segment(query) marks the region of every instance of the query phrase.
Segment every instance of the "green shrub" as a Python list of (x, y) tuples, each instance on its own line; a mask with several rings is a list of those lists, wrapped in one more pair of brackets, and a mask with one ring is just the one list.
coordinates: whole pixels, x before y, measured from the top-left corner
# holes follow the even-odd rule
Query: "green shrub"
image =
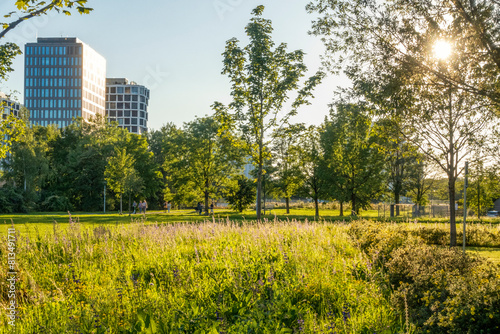
[(5, 186), (0, 189), (0, 213), (26, 213), (30, 211), (30, 206), (25, 198), (24, 193), (18, 189), (10, 186)]
[(54, 212), (69, 211), (73, 209), (69, 200), (66, 196), (62, 196), (52, 195), (43, 201), (42, 206), (43, 210), (49, 212)]
[(460, 249), (435, 246), (421, 245), (417, 246), (413, 244), (395, 250), (386, 265), (388, 269), (390, 283), (394, 288), (392, 300), (397, 309), (405, 316), (407, 311), (411, 322), (424, 332), (437, 333), (500, 333), (500, 268), (479, 258), (464, 254)]

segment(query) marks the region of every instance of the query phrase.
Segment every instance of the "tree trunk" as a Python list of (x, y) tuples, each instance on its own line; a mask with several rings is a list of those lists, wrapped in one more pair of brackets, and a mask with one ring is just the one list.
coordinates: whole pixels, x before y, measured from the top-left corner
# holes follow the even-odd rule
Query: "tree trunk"
[(351, 216), (352, 214), (357, 212), (356, 209), (356, 198), (354, 194), (351, 197), (351, 207), (352, 205), (351, 212)]
[(477, 195), (478, 199), (478, 210), (477, 208), (478, 219), (480, 219), (480, 181), (478, 178), (478, 191)]
[(400, 202), (400, 191), (396, 191), (395, 194), (396, 213), (396, 216), (399, 216), (400, 214), (400, 207), (398, 205)]
[(288, 196), (286, 199), (286, 214), (289, 214), (290, 212), (290, 205), (289, 203), (290, 199)]
[(318, 196), (319, 195), (315, 194), (314, 203), (315, 201), (315, 220), (318, 221), (319, 219), (319, 205)]
[(120, 193), (120, 215), (122, 215), (122, 193)]
[(452, 95), (450, 87), (449, 100), (449, 108), (448, 129), (450, 138), (449, 139), (449, 158), (448, 172), (449, 192), (450, 214), (450, 247), (454, 247), (457, 246), (456, 216), (455, 203), (455, 191), (456, 169), (454, 139), (453, 133), (454, 128), (453, 126), (452, 103)]
[(456, 220), (455, 199), (455, 181), (453, 176), (449, 176), (449, 194), (450, 216), (450, 246), (452, 247), (457, 246), (457, 239)]
[(129, 217), (131, 214), (131, 193), (129, 193), (129, 201), (128, 205)]
[(339, 214), (340, 216), (344, 216), (343, 203), (343, 201), (340, 201), (340, 214)]
[(208, 206), (209, 198), (209, 192), (207, 191), (205, 191), (205, 196), (204, 200), (205, 204), (205, 215), (209, 216), (209, 204)]
[(256, 207), (257, 221), (261, 221), (262, 200), (262, 179), (263, 169), (262, 152), (260, 148), (260, 154), (258, 167), (257, 182), (257, 200)]

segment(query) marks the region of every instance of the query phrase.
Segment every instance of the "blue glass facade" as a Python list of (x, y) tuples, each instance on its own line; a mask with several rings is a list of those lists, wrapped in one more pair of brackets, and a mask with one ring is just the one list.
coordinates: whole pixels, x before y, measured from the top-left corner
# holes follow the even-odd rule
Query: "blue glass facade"
[[(85, 75), (86, 70), (85, 49), (86, 45), (75, 38), (39, 38), (37, 43), (30, 43), (25, 46), (25, 105), (30, 111), (30, 123), (45, 126), (56, 123), (60, 128), (69, 125), (77, 117), (88, 118), (98, 113), (104, 114), (104, 89), (89, 92), (84, 89), (91, 86)], [(87, 112), (86, 98), (93, 94), (101, 96), (101, 110), (93, 110), (93, 112)], [(104, 81), (105, 74), (101, 80)]]

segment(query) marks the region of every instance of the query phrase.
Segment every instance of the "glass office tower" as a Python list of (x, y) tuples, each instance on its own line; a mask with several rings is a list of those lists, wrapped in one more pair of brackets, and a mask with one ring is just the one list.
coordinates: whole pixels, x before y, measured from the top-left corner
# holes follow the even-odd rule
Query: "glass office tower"
[(150, 96), (150, 91), (145, 86), (139, 85), (124, 78), (108, 78), (106, 90), (106, 113), (110, 122), (117, 122), (120, 127), (127, 129), (130, 133), (141, 134), (147, 132), (147, 128), (148, 114), (147, 110)]
[(25, 105), (30, 111), (30, 123), (45, 126), (56, 123), (59, 127), (64, 127), (70, 124), (74, 118), (79, 117), (88, 120), (98, 115), (105, 116), (106, 60), (89, 46), (76, 38), (38, 38), (36, 43), (28, 43), (25, 47)]

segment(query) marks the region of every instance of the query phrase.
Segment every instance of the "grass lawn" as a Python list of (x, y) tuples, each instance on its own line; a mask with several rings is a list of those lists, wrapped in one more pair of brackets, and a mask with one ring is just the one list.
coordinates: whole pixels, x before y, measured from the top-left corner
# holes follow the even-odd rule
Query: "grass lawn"
[[(117, 224), (124, 224), (133, 222), (144, 221), (150, 223), (202, 222), (215, 219), (216, 221), (229, 219), (229, 220), (242, 222), (256, 220), (256, 215), (254, 211), (246, 211), (242, 213), (238, 213), (228, 210), (215, 210), (214, 217), (199, 215), (193, 210), (174, 210), (170, 213), (166, 213), (162, 211), (149, 211), (145, 216), (137, 214), (133, 215), (126, 213), (120, 215), (114, 212), (106, 214), (98, 213), (82, 213), (80, 212), (72, 213), (72, 219), (85, 225), (100, 224), (98, 225)], [(54, 213), (41, 213), (0, 215), (0, 232), (4, 233), (9, 225), (13, 222), (22, 234), (31, 228), (32, 224), (36, 224), (36, 228), (41, 231), (48, 228), (52, 229), (55, 222), (63, 228), (69, 224), (69, 217), (68, 213), (60, 212)], [(314, 209), (292, 209), (290, 214), (287, 215), (285, 209), (277, 209), (266, 213), (263, 218), (269, 220), (279, 219), (314, 220)], [(339, 217), (339, 210), (320, 210), (320, 220), (351, 220), (350, 216)], [(364, 218), (377, 218), (377, 210), (363, 211), (360, 216)]]
[(500, 248), (479, 247), (470, 247), (466, 250), (470, 253), (475, 253), (487, 258), (491, 261), (500, 264)]

